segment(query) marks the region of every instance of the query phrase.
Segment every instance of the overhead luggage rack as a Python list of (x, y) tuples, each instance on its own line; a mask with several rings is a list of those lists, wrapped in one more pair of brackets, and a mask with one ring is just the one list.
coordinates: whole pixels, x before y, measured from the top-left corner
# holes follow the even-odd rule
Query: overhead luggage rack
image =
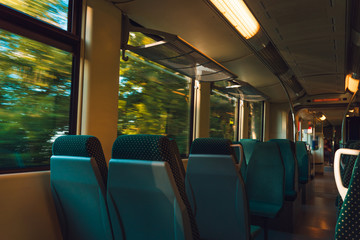
[[(129, 50), (148, 59), (189, 77), (201, 81), (208, 81), (210, 82), (237, 79), (236, 75), (226, 68), (194, 47), (178, 36), (171, 34), (159, 31), (136, 26), (133, 25), (125, 15), (123, 15), (123, 27), (121, 48), (123, 52), (123, 59), (127, 61), (126, 50)], [(130, 32), (139, 32), (151, 37), (157, 42), (139, 46), (133, 46), (128, 43)]]

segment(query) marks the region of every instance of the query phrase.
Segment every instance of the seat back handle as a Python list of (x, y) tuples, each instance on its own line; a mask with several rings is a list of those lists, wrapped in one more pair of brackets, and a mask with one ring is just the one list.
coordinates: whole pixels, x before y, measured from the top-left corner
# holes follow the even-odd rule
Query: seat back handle
[(335, 153), (334, 166), (334, 175), (337, 188), (342, 199), (343, 200), (344, 200), (348, 190), (348, 188), (344, 187), (343, 184), (340, 172), (340, 159), (342, 154), (347, 155), (355, 155), (355, 156), (359, 155), (360, 151), (360, 150), (350, 149), (344, 148), (340, 148), (342, 149), (338, 149)]

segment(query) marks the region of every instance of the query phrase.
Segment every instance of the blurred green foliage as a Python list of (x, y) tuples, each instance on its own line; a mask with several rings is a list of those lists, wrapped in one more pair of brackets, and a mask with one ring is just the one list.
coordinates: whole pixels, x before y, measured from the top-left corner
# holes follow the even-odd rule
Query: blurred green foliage
[(235, 99), (222, 94), (218, 91), (213, 90), (210, 99), (210, 137), (224, 138), (229, 139), (233, 141), (235, 137), (235, 109), (236, 103)]
[[(161, 134), (175, 139), (179, 147), (179, 152), (185, 154), (188, 150), (189, 122), (190, 99), (189, 94), (190, 80), (185, 77), (178, 74), (173, 71), (144, 58), (134, 53), (128, 52), (129, 60), (120, 62), (120, 70), (119, 99), (118, 106), (119, 110), (118, 115), (118, 135), (129, 134)], [(141, 34), (131, 34), (131, 41), (133, 45), (140, 45), (152, 43), (151, 39)]]
[(0, 151), (0, 167), (4, 169), (8, 168), (27, 167), (48, 164), (51, 153), (51, 148), (52, 138), (58, 134), (63, 134), (68, 131), (69, 119), (70, 98), (72, 63), (72, 54), (60, 50), (49, 46), (0, 29)]

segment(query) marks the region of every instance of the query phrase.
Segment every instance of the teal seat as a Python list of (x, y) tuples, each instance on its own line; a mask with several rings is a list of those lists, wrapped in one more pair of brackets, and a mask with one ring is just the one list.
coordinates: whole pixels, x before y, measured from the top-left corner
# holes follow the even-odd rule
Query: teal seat
[(246, 190), (248, 195), (249, 203), (250, 213), (253, 218), (260, 219), (263, 221), (265, 239), (267, 239), (267, 219), (276, 217), (282, 208), (284, 203), (284, 197), (285, 193), (284, 186), (284, 167), (279, 148), (275, 142), (256, 142), (251, 158), (247, 167), (247, 173), (245, 181)]
[(240, 141), (236, 142), (233, 143), (240, 143), (242, 146), (244, 151), (244, 155), (247, 166), (248, 165), (251, 158), (251, 156), (254, 150), (254, 148), (257, 142), (261, 142), (259, 140), (253, 139), (241, 139)]
[(335, 240), (350, 239), (360, 239), (360, 224), (359, 226), (360, 218), (359, 208), (360, 204), (360, 160), (359, 161), (360, 155), (358, 155), (354, 167), (349, 185), (349, 187), (340, 211), (339, 217), (337, 221), (335, 232)]
[(98, 139), (92, 136), (81, 136), (70, 135), (57, 138), (53, 145), (53, 154), (50, 160), (50, 171), (51, 189), (60, 223), (63, 239), (113, 239), (112, 231), (106, 201), (107, 167), (101, 145)]
[(280, 149), (280, 152), (283, 160), (285, 172), (285, 200), (292, 201), (296, 199), (297, 195), (297, 191), (298, 181), (296, 172), (297, 170), (297, 165), (294, 151), (293, 150), (291, 141), (286, 139), (272, 139), (269, 141), (277, 143)]
[(159, 135), (124, 135), (118, 137), (113, 145), (112, 152), (112, 157), (109, 163), (109, 173), (107, 198), (115, 239), (165, 239), (199, 239), (198, 229), (188, 200), (185, 191), (184, 183), (181, 178), (178, 165), (170, 140), (167, 137)]
[(197, 138), (192, 144), (188, 162), (185, 182), (187, 191), (198, 225), (201, 237), (208, 240), (253, 239), (260, 230), (259, 226), (252, 226), (250, 229), (250, 224), (248, 212), (248, 206), (244, 183), (242, 178), (237, 169), (230, 140), (215, 138)]
[(308, 155), (306, 147), (306, 143), (304, 142), (297, 141), (296, 144), (296, 158), (298, 162), (299, 176), (299, 183), (304, 184), (306, 184), (309, 180), (309, 171), (310, 165), (308, 157)]

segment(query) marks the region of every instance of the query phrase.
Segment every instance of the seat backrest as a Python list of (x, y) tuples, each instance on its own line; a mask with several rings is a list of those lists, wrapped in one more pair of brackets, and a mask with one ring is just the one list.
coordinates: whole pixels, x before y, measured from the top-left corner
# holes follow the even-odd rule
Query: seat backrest
[(106, 201), (106, 194), (107, 168), (104, 156), (100, 142), (96, 137), (90, 136), (70, 135), (60, 137), (56, 139), (53, 145), (53, 154), (50, 161), (50, 167), (51, 171), (50, 175), (52, 192), (60, 223), (64, 239), (113, 239)]
[(279, 206), (283, 206), (284, 196), (284, 168), (283, 163), (278, 145), (274, 142), (257, 142), (247, 168), (247, 173), (245, 183), (249, 201), (267, 203)]
[[(144, 135), (127, 135), (119, 136), (114, 143), (112, 150), (112, 157), (109, 166), (115, 166), (115, 160), (142, 160), (156, 162), (167, 162), (170, 169), (177, 188), (175, 192), (178, 191), (182, 201), (185, 204), (186, 212), (182, 219), (190, 219), (190, 231), (192, 235), (192, 239), (199, 239), (199, 234), (189, 201), (185, 192), (185, 186), (180, 174), (178, 164), (174, 155), (169, 138), (159, 135)], [(116, 189), (114, 184), (119, 184), (119, 188), (121, 183), (118, 183), (118, 177), (116, 173), (109, 177), (109, 182), (111, 181), (112, 187), (108, 189), (108, 196), (111, 196), (112, 200), (113, 201), (108, 203), (115, 205), (118, 213), (110, 212), (111, 218), (117, 220), (119, 215), (124, 226), (127, 239), (133, 239), (129, 236), (136, 236), (139, 231), (146, 235), (145, 229), (148, 232), (148, 237), (155, 233), (149, 228), (143, 229), (143, 224), (139, 222), (151, 222), (153, 225), (158, 225), (157, 220), (163, 217), (166, 218), (167, 215), (162, 216), (161, 212), (154, 212), (146, 215), (142, 214), (138, 211), (133, 211), (141, 215), (134, 216), (134, 214), (126, 215), (122, 215), (121, 209), (126, 208), (136, 209), (138, 207), (135, 203), (131, 205), (131, 200), (134, 196), (121, 194), (123, 195), (115, 194), (114, 196), (113, 190)], [(125, 200), (123, 199), (128, 197), (130, 205), (126, 206), (117, 204)], [(114, 226), (114, 234), (121, 233)], [(173, 220), (171, 219), (165, 219), (171, 225)], [(168, 228), (167, 224), (162, 226), (162, 228)], [(158, 177), (154, 175), (154, 179), (158, 179)], [(148, 199), (144, 198), (141, 200), (145, 201)], [(159, 228), (154, 226), (153, 230)], [(161, 202), (156, 203), (161, 206)], [(184, 232), (188, 232), (186, 228)], [(113, 172), (110, 168), (110, 173)]]
[(251, 158), (251, 156), (254, 150), (255, 144), (260, 141), (259, 140), (253, 139), (242, 139), (238, 142), (234, 142), (234, 144), (236, 143), (240, 143), (242, 145), (244, 152), (245, 160), (247, 165), (248, 165)]
[(285, 173), (285, 198), (288, 200), (293, 200), (296, 198), (297, 194), (297, 185), (298, 179), (295, 178), (297, 169), (295, 154), (293, 150), (291, 145), (292, 143), (290, 140), (286, 139), (271, 139), (270, 141), (278, 144), (284, 165)]
[(305, 184), (308, 182), (309, 178), (309, 162), (308, 155), (305, 142), (298, 141), (295, 143), (296, 149), (295, 154), (296, 152), (296, 158), (298, 162), (299, 176), (299, 183)]
[(236, 169), (230, 140), (215, 138), (197, 138), (192, 144), (188, 164), (186, 176), (186, 189), (195, 213), (201, 237), (205, 239), (249, 239), (250, 231), (248, 213), (248, 207), (244, 183), (237, 169)]
[(171, 148), (175, 157), (177, 165), (178, 165), (179, 172), (184, 182), (185, 179), (185, 170), (179, 150), (178, 146), (175, 140), (176, 139), (170, 139)]
[[(360, 155), (358, 155), (355, 164), (349, 186), (343, 203), (340, 212), (339, 217), (337, 221), (335, 232), (335, 240), (346, 239), (359, 239), (360, 235), (360, 228), (358, 223), (360, 220), (360, 216), (358, 208), (360, 204), (360, 170), (359, 166), (360, 162)], [(334, 165), (334, 170), (335, 172), (335, 167), (339, 167), (339, 163)], [(340, 175), (338, 173), (338, 178)]]

